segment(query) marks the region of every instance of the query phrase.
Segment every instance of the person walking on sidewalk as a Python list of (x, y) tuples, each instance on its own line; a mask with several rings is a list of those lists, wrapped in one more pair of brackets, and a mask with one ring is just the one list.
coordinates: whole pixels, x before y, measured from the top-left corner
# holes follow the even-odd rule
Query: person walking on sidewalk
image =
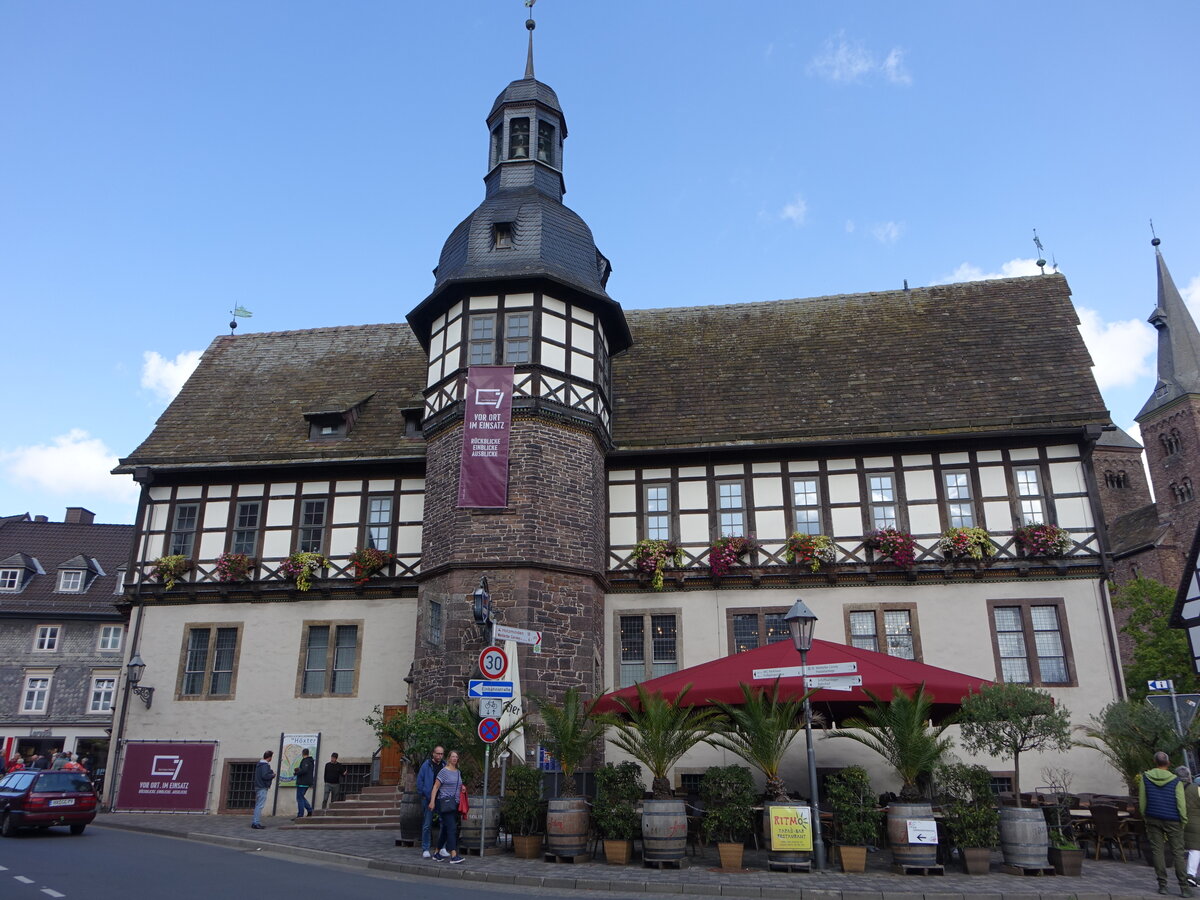
[(254, 774), (253, 784), (256, 795), (256, 799), (251, 828), (260, 829), (266, 828), (261, 822), (261, 815), (266, 803), (270, 787), (275, 777), (275, 773), (271, 767), (271, 760), (273, 756), (273, 751), (267, 749), (256, 766)]
[(423, 762), (419, 770), (416, 782), (416, 788), (421, 798), (423, 806), (423, 814), (421, 832), (422, 858), (430, 858), (432, 819), (434, 811), (431, 801), (436, 777), (443, 767), (444, 748), (439, 744), (433, 750), (431, 756)]
[(446, 764), (435, 777), (433, 796), (426, 808), (433, 809), (435, 802), (441, 825), (438, 844), (440, 848), (434, 858), (441, 859), (449, 859), (450, 864), (461, 864), (466, 860), (457, 853), (457, 830), (459, 814), (458, 810), (463, 782), (458, 766), (459, 755), (457, 751), (451, 750), (446, 758)]
[(332, 801), (339, 800), (339, 794), (341, 779), (345, 769), (344, 765), (339, 762), (339, 756), (336, 752), (331, 754), (330, 759), (325, 765), (323, 771), (323, 780), (324, 788), (321, 809), (327, 809)]
[(1170, 760), (1167, 753), (1159, 751), (1154, 754), (1155, 768), (1142, 773), (1138, 787), (1139, 809), (1144, 821), (1157, 881), (1159, 894), (1168, 894), (1168, 881), (1164, 856), (1164, 842), (1170, 846), (1177, 880), (1183, 897), (1193, 897), (1194, 893), (1187, 880), (1187, 856), (1184, 851), (1183, 830), (1188, 821), (1187, 809), (1183, 783), (1170, 769)]
[(307, 814), (310, 818), (313, 813), (313, 807), (306, 795), (309, 789), (313, 788), (315, 781), (315, 761), (311, 756), (308, 748), (303, 748), (300, 762), (296, 770), (296, 786), (297, 818), (302, 818)]

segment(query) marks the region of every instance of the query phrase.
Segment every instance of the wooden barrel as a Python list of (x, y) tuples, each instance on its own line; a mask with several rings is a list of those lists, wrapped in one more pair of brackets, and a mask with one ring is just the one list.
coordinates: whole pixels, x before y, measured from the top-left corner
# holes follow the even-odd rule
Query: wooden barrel
[(686, 807), (684, 800), (646, 800), (643, 805), (642, 823), (643, 857), (644, 861), (675, 861), (682, 860), (686, 851), (687, 827)]
[(423, 818), (423, 806), (420, 795), (414, 791), (404, 791), (400, 797), (399, 813), (400, 817), (399, 829), (401, 840), (419, 840)]
[(1048, 868), (1048, 851), (1049, 841), (1047, 825), (1042, 810), (1034, 808), (1001, 807), (999, 827), (1004, 862), (1009, 865), (1024, 868)]
[(479, 852), (482, 829), (484, 848), (491, 848), (497, 846), (500, 802), (499, 797), (487, 797), (486, 806), (481, 796), (469, 796), (468, 800), (470, 808), (467, 815), (460, 818), (458, 840), (460, 852)]
[(562, 857), (575, 857), (586, 853), (588, 833), (589, 817), (586, 800), (582, 798), (559, 798), (548, 800), (546, 832), (546, 853)]
[[(764, 807), (762, 823), (762, 829), (764, 845), (768, 851), (768, 870), (773, 865), (783, 865), (810, 862), (813, 855), (812, 851), (788, 850), (777, 849), (773, 846), (771, 836), (771, 824), (775, 808), (779, 808), (780, 814), (789, 816), (793, 815), (796, 807), (808, 804), (788, 803), (767, 803)], [(813, 820), (810, 817), (810, 827)]]
[(889, 843), (892, 849), (894, 864), (899, 865), (922, 867), (931, 867), (937, 865), (937, 837), (936, 826), (932, 827), (932, 843), (909, 842), (909, 820), (922, 820), (934, 823), (933, 809), (929, 803), (916, 802), (914, 803), (890, 803), (887, 812), (887, 830)]

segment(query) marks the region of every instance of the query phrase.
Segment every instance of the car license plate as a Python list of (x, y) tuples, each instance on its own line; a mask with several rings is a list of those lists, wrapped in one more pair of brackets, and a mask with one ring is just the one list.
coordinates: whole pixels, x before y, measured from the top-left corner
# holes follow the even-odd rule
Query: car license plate
[(69, 806), (73, 806), (76, 800), (69, 798), (65, 798), (63, 799), (55, 799), (49, 801), (49, 806), (54, 807)]

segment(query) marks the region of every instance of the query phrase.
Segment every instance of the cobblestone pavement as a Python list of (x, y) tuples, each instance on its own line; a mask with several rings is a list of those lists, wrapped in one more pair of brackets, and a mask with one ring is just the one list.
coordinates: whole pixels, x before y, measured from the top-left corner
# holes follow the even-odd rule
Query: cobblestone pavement
[[(689, 856), (680, 870), (645, 869), (636, 858), (629, 866), (609, 866), (602, 861), (572, 864), (519, 860), (509, 853), (469, 858), (465, 864), (453, 867), (421, 858), (419, 849), (395, 847), (396, 830), (368, 831), (283, 827), (293, 822), (291, 818), (265, 817), (266, 830), (252, 831), (246, 816), (133, 813), (100, 813), (94, 825), (162, 834), (242, 849), (254, 849), (302, 857), (309, 861), (361, 867), (396, 874), (451, 879), (573, 892), (614, 891), (624, 894), (656, 893), (774, 898), (783, 900), (903, 900), (975, 898), (982, 900), (1057, 898), (1100, 900), (1157, 896), (1153, 870), (1141, 859), (1085, 861), (1082, 877), (1020, 877), (999, 872), (999, 854), (994, 855), (991, 875), (966, 877), (955, 865), (947, 866), (945, 876), (909, 876), (892, 874), (888, 852), (872, 852), (867, 873), (849, 876), (835, 871), (803, 874), (766, 871), (766, 852), (747, 850), (743, 872), (720, 871), (714, 847), (697, 856)], [(1172, 877), (1171, 895), (1180, 895)]]

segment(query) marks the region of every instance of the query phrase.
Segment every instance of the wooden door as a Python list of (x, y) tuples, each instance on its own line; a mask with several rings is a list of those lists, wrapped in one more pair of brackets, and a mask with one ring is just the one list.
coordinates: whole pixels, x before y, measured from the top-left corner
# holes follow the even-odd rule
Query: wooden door
[[(401, 749), (389, 741), (386, 746), (382, 748), (380, 755), (380, 785), (396, 785), (400, 783), (403, 772), (403, 762)], [(398, 714), (406, 711), (406, 705), (384, 705), (383, 710), (383, 717), (386, 722)]]

